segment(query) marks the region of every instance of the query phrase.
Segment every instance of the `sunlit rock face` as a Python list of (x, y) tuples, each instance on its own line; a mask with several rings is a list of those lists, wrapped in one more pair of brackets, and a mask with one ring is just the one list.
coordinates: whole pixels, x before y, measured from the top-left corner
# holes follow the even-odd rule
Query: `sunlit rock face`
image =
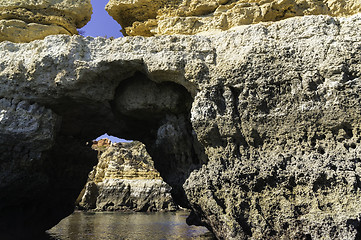
[(31, 0), (0, 0), (0, 41), (27, 42), (38, 39), (42, 39), (48, 35), (65, 34), (70, 35), (77, 34), (77, 28), (83, 27), (90, 19), (92, 11), (90, 0), (52, 0), (48, 1), (44, 0), (35, 1)]
[(349, 16), (360, 11), (361, 3), (357, 0), (346, 1), (324, 0), (319, 1), (309, 0), (170, 0), (166, 1), (160, 0), (138, 0), (134, 1), (124, 0), (110, 0), (106, 7), (106, 9), (113, 18), (126, 30), (122, 32), (133, 37), (137, 35), (146, 36), (176, 34), (207, 34), (229, 29), (236, 26), (265, 22), (277, 21), (291, 17), (309, 15)]
[(95, 145), (98, 150), (98, 165), (90, 172), (88, 181), (80, 197), (81, 199), (78, 204), (79, 208), (87, 210), (106, 211), (126, 210), (145, 211), (173, 211), (177, 209), (171, 196), (171, 187), (163, 181), (159, 173), (154, 167), (154, 162), (147, 152), (144, 144), (136, 141), (129, 143), (122, 143), (112, 144), (108, 146), (101, 146)]
[[(85, 182), (89, 171), (95, 164), (97, 156), (90, 156), (94, 151), (85, 143), (106, 132), (127, 139), (135, 139), (144, 143), (163, 179), (171, 186), (174, 201), (193, 210), (188, 222), (207, 226), (221, 239), (359, 239), (361, 230), (361, 185), (360, 181), (361, 169), (360, 83), (361, 69), (361, 16), (357, 14), (350, 17), (308, 16), (287, 19), (273, 23), (262, 23), (238, 27), (215, 35), (201, 36), (180, 35), (151, 37), (129, 37), (112, 40), (100, 38), (84, 38), (80, 36), (52, 36), (25, 44), (0, 42), (0, 97), (3, 98), (0, 113), (0, 133), (4, 138), (6, 153), (0, 156), (0, 176), (22, 176), (28, 184), (19, 184), (15, 181), (0, 182), (0, 220), (0, 234), (31, 233), (45, 229), (72, 210), (72, 205)], [(41, 173), (38, 181), (31, 181), (34, 173)], [(35, 219), (28, 228), (24, 219)], [(28, 123), (24, 125), (17, 122), (19, 118)], [(25, 141), (25, 148), (16, 148)], [(33, 126), (31, 131), (22, 126)], [(9, 221), (10, 213), (16, 213)], [(18, 156), (30, 156), (23, 159)]]

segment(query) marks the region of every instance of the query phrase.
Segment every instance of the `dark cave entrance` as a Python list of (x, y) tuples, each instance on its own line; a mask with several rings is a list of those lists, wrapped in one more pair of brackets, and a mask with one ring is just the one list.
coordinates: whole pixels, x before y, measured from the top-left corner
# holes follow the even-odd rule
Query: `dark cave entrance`
[[(153, 81), (143, 73), (137, 72), (124, 80), (117, 74), (107, 69), (99, 83), (94, 80), (98, 75), (88, 73), (89, 80), (101, 85), (105, 91), (107, 85), (106, 80), (111, 86), (119, 84), (115, 87), (106, 91), (114, 93), (113, 99), (103, 101), (96, 97), (92, 99), (88, 94), (70, 95), (65, 94), (48, 99), (38, 99), (37, 104), (46, 109), (50, 109), (52, 114), (58, 118), (54, 124), (55, 132), (51, 132), (51, 143), (47, 143), (47, 150), (41, 150), (35, 160), (26, 165), (15, 168), (18, 172), (19, 180), (14, 181), (16, 186), (8, 185), (14, 189), (8, 190), (3, 188), (8, 195), (2, 203), (3, 207), (0, 222), (5, 224), (1, 228), (0, 236), (8, 237), (16, 234), (15, 239), (27, 239), (31, 236), (41, 235), (73, 212), (76, 200), (87, 181), (89, 173), (97, 163), (97, 152), (91, 149), (90, 144), (92, 140), (105, 133), (125, 139), (136, 140), (145, 144), (147, 151), (153, 159), (155, 168), (159, 171), (162, 179), (172, 187), (171, 195), (178, 206), (189, 208), (189, 203), (182, 186), (192, 171), (199, 168), (206, 162), (206, 158), (192, 129), (190, 118), (190, 110), (194, 99), (186, 88), (174, 82), (166, 81), (159, 82)], [(32, 145), (25, 146), (19, 154), (31, 150)]]
[(157, 83), (149, 79), (145, 74), (138, 72), (131, 77), (120, 82), (115, 92), (114, 99), (109, 102), (89, 102), (89, 99), (79, 100), (65, 98), (48, 107), (63, 118), (57, 134), (55, 147), (46, 153), (46, 158), (49, 163), (46, 172), (52, 172), (50, 177), (52, 184), (52, 196), (47, 196), (46, 201), (53, 201), (65, 207), (57, 209), (56, 204), (51, 204), (48, 209), (53, 214), (53, 221), (48, 221), (47, 229), (55, 225), (60, 220), (71, 214), (74, 208), (74, 203), (86, 183), (88, 174), (97, 163), (97, 153), (90, 148), (86, 143), (105, 133), (121, 138), (136, 140), (145, 144), (148, 152), (153, 159), (155, 168), (160, 172), (161, 176), (172, 188), (172, 197), (179, 206), (189, 208), (189, 204), (182, 186), (192, 171), (199, 168), (205, 162), (205, 158), (194, 135), (190, 121), (190, 111), (193, 100), (190, 93), (181, 85), (171, 82), (165, 82)]

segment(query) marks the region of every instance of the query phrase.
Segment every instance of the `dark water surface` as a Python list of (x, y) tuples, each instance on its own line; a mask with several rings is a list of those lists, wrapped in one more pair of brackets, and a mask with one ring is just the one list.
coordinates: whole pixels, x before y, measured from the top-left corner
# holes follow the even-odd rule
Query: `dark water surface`
[(64, 219), (56, 226), (49, 230), (47, 233), (55, 239), (62, 240), (121, 240), (125, 239), (130, 240), (139, 240), (182, 239), (182, 240), (193, 239), (211, 240), (215, 239), (209, 231), (205, 227), (188, 226), (185, 221), (189, 213), (185, 211), (167, 212), (149, 213), (129, 212), (106, 212), (98, 213), (76, 212)]

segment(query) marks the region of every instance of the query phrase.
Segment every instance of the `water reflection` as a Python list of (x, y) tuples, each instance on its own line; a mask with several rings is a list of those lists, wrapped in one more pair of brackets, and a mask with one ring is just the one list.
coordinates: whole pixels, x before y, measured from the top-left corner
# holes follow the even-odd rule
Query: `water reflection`
[(150, 213), (118, 212), (96, 213), (76, 212), (63, 220), (56, 226), (47, 232), (54, 238), (60, 240), (118, 240), (125, 239), (130, 240), (153, 239), (180, 239), (184, 240), (191, 239), (215, 239), (208, 231), (207, 229), (202, 227), (189, 226), (184, 222), (189, 212), (168, 212)]

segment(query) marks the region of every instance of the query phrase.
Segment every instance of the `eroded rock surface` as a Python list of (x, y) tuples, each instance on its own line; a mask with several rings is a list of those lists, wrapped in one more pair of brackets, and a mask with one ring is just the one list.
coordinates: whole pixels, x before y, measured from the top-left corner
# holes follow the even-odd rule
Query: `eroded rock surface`
[(106, 7), (106, 9), (113, 18), (125, 29), (124, 33), (131, 36), (141, 35), (142, 36), (147, 36), (171, 34), (186, 34), (211, 33), (218, 31), (226, 30), (236, 26), (264, 22), (277, 21), (291, 17), (309, 15), (317, 15), (348, 16), (360, 12), (361, 3), (356, 0), (347, 1), (323, 0), (319, 1), (309, 0), (210, 0), (170, 0), (166, 1), (160, 0), (155, 1), (147, 0), (138, 0), (134, 1), (122, 0), (110, 0)]
[(0, 239), (40, 239), (45, 231), (58, 223), (60, 219), (72, 213), (75, 199), (86, 179), (85, 175), (91, 170), (91, 165), (96, 163), (95, 158), (96, 154), (88, 151), (83, 142), (61, 134), (59, 127), (61, 117), (48, 108), (28, 101), (0, 98), (0, 190)]
[(129, 143), (120, 143), (108, 145), (101, 144), (92, 146), (99, 150), (98, 158), (99, 162), (89, 174), (89, 178), (84, 190), (81, 194), (81, 200), (78, 205), (81, 209), (101, 211), (127, 210), (144, 211), (173, 211), (178, 208), (174, 203), (171, 196), (171, 187), (163, 181), (159, 173), (154, 167), (154, 162), (147, 152), (144, 144), (136, 141)]
[(48, 1), (44, 0), (37, 1), (27, 0), (0, 0), (0, 41), (25, 42), (29, 42), (38, 39), (42, 39), (49, 35), (62, 34), (72, 35), (78, 33), (77, 28), (83, 27), (90, 19), (92, 11), (90, 0), (52, 0)]
[[(360, 121), (361, 29), (361, 15), (349, 17), (309, 16), (288, 19), (273, 23), (243, 26), (211, 36), (189, 36), (129, 37), (113, 40), (63, 36), (52, 36), (26, 44), (0, 43), (0, 97), (10, 99), (4, 101), (25, 101), (53, 112), (59, 119), (54, 125), (54, 143), (35, 151), (40, 154), (51, 152), (45, 162), (61, 163), (64, 158), (60, 153), (72, 156), (80, 150), (59, 151), (62, 141), (85, 143), (105, 132), (128, 139), (137, 139), (144, 143), (162, 177), (172, 188), (173, 199), (194, 210), (188, 222), (206, 225), (221, 239), (359, 239), (361, 230), (361, 185), (360, 180), (361, 168), (360, 151), (361, 131)], [(11, 200), (2, 195), (0, 213), (24, 206), (26, 193), (15, 190)], [(6, 143), (11, 154), (15, 151), (14, 147), (27, 132), (15, 127), (19, 130), (16, 139), (11, 139)], [(8, 168), (3, 167), (4, 162), (20, 163), (18, 158), (7, 155), (1, 158), (1, 175), (7, 174)], [(64, 171), (57, 182), (75, 183), (76, 179), (66, 180), (71, 171)], [(23, 175), (31, 174), (44, 166), (40, 164), (36, 167), (23, 167)], [(5, 193), (14, 187), (13, 183), (1, 184), (0, 192)], [(144, 96), (131, 102), (132, 97), (140, 93), (141, 86), (151, 86), (141, 91)], [(40, 125), (43, 118), (30, 115), (28, 119)], [(70, 159), (67, 165), (55, 169), (75, 169)], [(53, 180), (53, 167), (43, 174)], [(1, 133), (8, 131), (8, 124), (2, 124), (0, 120)], [(50, 208), (56, 215), (51, 218), (61, 220), (58, 210)], [(34, 216), (23, 209), (18, 216)], [(29, 195), (34, 203), (39, 199), (38, 195)], [(91, 167), (94, 162), (82, 162), (83, 166)], [(44, 222), (48, 219), (39, 217), (39, 225)], [(167, 101), (158, 98), (160, 91)], [(8, 233), (9, 229), (0, 230), (0, 234)], [(65, 192), (58, 189), (54, 196)], [(44, 203), (50, 196), (43, 194)], [(35, 214), (38, 205), (32, 205)], [(28, 189), (38, 189), (36, 184)], [(14, 119), (16, 112), (9, 112)], [(18, 154), (29, 152), (25, 149)], [(137, 114), (144, 111), (150, 114)]]

